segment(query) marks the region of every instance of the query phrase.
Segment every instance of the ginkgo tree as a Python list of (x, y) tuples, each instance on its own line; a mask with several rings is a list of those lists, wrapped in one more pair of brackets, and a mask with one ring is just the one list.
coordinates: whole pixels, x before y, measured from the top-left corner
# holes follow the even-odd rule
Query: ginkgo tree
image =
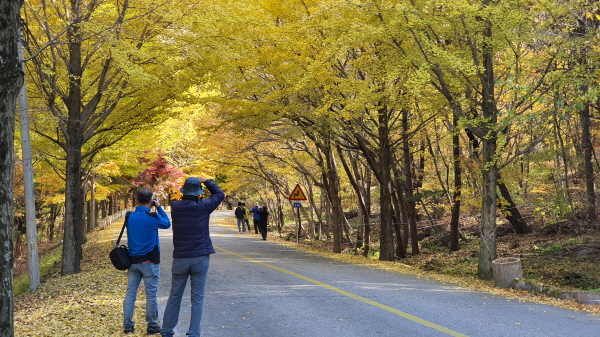
[[(160, 120), (165, 101), (181, 93), (188, 84), (178, 80), (185, 65), (179, 55), (178, 41), (172, 38), (179, 30), (175, 25), (185, 13), (187, 4), (180, 1), (126, 1), (121, 3), (86, 1), (73, 1), (67, 4), (40, 0), (26, 3), (23, 14), (27, 32), (28, 74), (35, 89), (30, 96), (40, 108), (35, 111), (36, 120), (49, 119), (54, 123), (37, 123), (33, 126), (36, 132), (60, 148), (66, 163), (64, 169), (66, 182), (65, 217), (62, 274), (71, 274), (80, 272), (81, 246), (83, 239), (82, 216), (83, 212), (82, 183), (84, 161), (90, 162), (99, 151), (114, 144), (134, 129)], [(162, 83), (160, 90), (156, 90), (158, 83)]]

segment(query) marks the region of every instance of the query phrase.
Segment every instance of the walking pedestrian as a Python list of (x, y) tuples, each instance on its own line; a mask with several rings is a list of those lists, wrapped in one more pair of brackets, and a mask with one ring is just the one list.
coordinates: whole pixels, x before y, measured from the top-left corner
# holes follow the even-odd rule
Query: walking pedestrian
[(262, 206), (264, 207), (258, 209), (256, 211), (260, 217), (259, 222), (259, 231), (262, 237), (263, 238), (261, 239), (266, 241), (267, 235), (268, 217), (270, 214), (266, 205)]
[(236, 216), (238, 231), (239, 232), (245, 232), (244, 217), (245, 212), (242, 206), (242, 202), (238, 202), (238, 205), (234, 211), (234, 215)]
[[(160, 274), (159, 264), (160, 260), (160, 244), (158, 236), (158, 228), (166, 229), (170, 227), (170, 220), (157, 199), (153, 199), (153, 192), (147, 188), (141, 188), (136, 195), (138, 205), (134, 211), (126, 215), (128, 248), (131, 260), (131, 265), (128, 270), (127, 275), (128, 284), (123, 305), (123, 319), (124, 333), (134, 333), (135, 327), (133, 317), (137, 291), (141, 281), (143, 278), (146, 296), (146, 311), (147, 335), (160, 334), (161, 328), (158, 323), (158, 313), (157, 290)], [(156, 207), (157, 213), (149, 212), (152, 206)]]
[(244, 211), (244, 223), (250, 233), (251, 230), (249, 220), (249, 211), (246, 207), (245, 203), (242, 203), (242, 207)]
[[(169, 298), (164, 312), (162, 336), (167, 337), (174, 336), (174, 329), (178, 323), (181, 301), (188, 277), (190, 278), (191, 288), (191, 301), (192, 305), (190, 319), (190, 324), (186, 336), (201, 337), (200, 323), (202, 315), (205, 283), (209, 266), (209, 255), (215, 253), (210, 236), (209, 227), (210, 215), (224, 199), (225, 194), (212, 179), (189, 177), (180, 190), (183, 195), (182, 200), (171, 202), (171, 213), (173, 224), (173, 246), (172, 283)], [(203, 193), (201, 183), (212, 193), (209, 199), (200, 198)]]

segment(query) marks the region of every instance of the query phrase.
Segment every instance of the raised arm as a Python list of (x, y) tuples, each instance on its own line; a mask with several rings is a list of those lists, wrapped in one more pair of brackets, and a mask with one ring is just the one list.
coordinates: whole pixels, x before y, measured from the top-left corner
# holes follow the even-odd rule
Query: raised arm
[(156, 213), (158, 221), (157, 227), (163, 229), (165, 229), (170, 228), (171, 224), (168, 216), (159, 202), (157, 198), (154, 202), (154, 206), (156, 206), (157, 213)]
[(210, 191), (211, 195), (208, 199), (203, 199), (201, 200), (204, 205), (210, 212), (214, 211), (225, 198), (225, 194), (219, 187), (212, 179), (208, 179), (201, 177), (199, 177), (200, 182), (204, 184), (209, 191)]

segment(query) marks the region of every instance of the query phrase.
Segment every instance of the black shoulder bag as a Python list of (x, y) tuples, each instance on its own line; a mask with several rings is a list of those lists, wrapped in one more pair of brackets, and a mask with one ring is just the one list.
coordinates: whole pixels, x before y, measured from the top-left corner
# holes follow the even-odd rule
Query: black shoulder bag
[(128, 221), (129, 215), (130, 217), (131, 212), (127, 212), (125, 216), (124, 224), (122, 228), (118, 238), (116, 242), (115, 248), (110, 252), (109, 256), (112, 263), (116, 269), (120, 270), (124, 270), (128, 269), (131, 265), (131, 261), (129, 253), (128, 248), (124, 245), (119, 246), (120, 241), (123, 233)]

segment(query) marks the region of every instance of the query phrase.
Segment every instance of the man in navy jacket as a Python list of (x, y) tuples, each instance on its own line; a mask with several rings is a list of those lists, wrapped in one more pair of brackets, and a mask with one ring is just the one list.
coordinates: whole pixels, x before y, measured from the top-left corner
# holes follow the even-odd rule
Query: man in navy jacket
[[(171, 213), (173, 225), (173, 247), (172, 284), (169, 298), (164, 312), (162, 336), (174, 336), (174, 329), (177, 325), (182, 297), (189, 276), (191, 280), (191, 298), (192, 308), (190, 318), (190, 325), (186, 335), (200, 337), (200, 322), (202, 314), (205, 282), (209, 266), (209, 255), (215, 253), (209, 233), (209, 222), (210, 214), (217, 208), (226, 195), (213, 180), (200, 177), (196, 178), (191, 177), (186, 179), (184, 185), (180, 190), (183, 195), (182, 200), (171, 202)], [(201, 199), (202, 191), (201, 183), (212, 193), (209, 199)]]

